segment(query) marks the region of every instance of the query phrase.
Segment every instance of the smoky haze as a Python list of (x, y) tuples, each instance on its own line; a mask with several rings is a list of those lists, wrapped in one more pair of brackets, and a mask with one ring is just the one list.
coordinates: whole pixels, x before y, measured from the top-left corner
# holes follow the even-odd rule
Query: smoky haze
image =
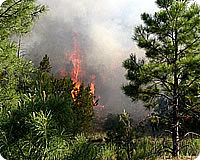
[(83, 59), (83, 68), (85, 76), (82, 81), (88, 82), (91, 74), (96, 76), (95, 82), (96, 96), (101, 96), (100, 104), (104, 105), (110, 111), (114, 113), (122, 112), (124, 108), (136, 116), (142, 116), (144, 109), (138, 104), (132, 103), (130, 99), (124, 96), (120, 88), (122, 84), (126, 82), (124, 76), (125, 72), (122, 66), (122, 62), (128, 57), (130, 53), (136, 53), (140, 56), (143, 55), (142, 51), (138, 49), (131, 39), (134, 26), (141, 22), (140, 20), (140, 14), (145, 11), (148, 12), (148, 11), (152, 12), (156, 8), (153, 0), (140, 0), (146, 3), (142, 4), (135, 0), (81, 0), (83, 1), (77, 0), (72, 1), (70, 0), (40, 0), (40, 4), (48, 4), (49, 11), (41, 17), (39, 21), (36, 23), (30, 36), (24, 39), (23, 42), (29, 58), (34, 61), (37, 66), (45, 54), (46, 54), (50, 57), (53, 74), (59, 77), (61, 69), (64, 67), (68, 73), (71, 71), (71, 66), (69, 60), (67, 63), (65, 56), (70, 56), (70, 51), (72, 51), (74, 46), (72, 36), (73, 31), (77, 32), (79, 36), (77, 38)]

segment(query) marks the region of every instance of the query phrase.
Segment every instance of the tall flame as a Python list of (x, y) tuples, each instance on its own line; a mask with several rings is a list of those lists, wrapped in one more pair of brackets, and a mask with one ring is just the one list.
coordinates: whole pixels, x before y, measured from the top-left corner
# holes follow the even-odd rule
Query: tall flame
[(90, 79), (92, 79), (93, 80), (90, 87), (91, 92), (94, 96), (95, 92), (95, 81), (96, 77), (93, 73), (91, 76), (90, 74)]
[(95, 91), (95, 84), (93, 83), (92, 82), (90, 88), (91, 92), (90, 93), (94, 95)]
[[(75, 101), (76, 101), (75, 97), (80, 89), (81, 83), (81, 78), (83, 75), (84, 70), (83, 70), (82, 66), (83, 62), (83, 56), (81, 55), (80, 44), (77, 39), (79, 36), (79, 34), (75, 31), (73, 29), (72, 33), (73, 45), (73, 50), (71, 51), (66, 52), (65, 57), (66, 60), (68, 57), (68, 55), (70, 55), (69, 59), (72, 63), (73, 67), (73, 69), (70, 73), (71, 77), (72, 80), (75, 85), (74, 90), (72, 90), (71, 94), (74, 100)], [(94, 79), (97, 77), (95, 75), (91, 75), (90, 78), (93, 80), (91, 84), (90, 85), (90, 92), (93, 96), (95, 93), (95, 83)], [(61, 68), (60, 74), (61, 76), (65, 76), (66, 75), (65, 68), (63, 68), (62, 70)]]
[(75, 101), (75, 96), (80, 88), (81, 82), (79, 79), (80, 75), (80, 74), (82, 71), (82, 57), (80, 53), (81, 53), (80, 51), (80, 47), (78, 46), (80, 46), (77, 40), (77, 37), (80, 35), (76, 32), (74, 31), (72, 32), (73, 46), (74, 50), (71, 53), (70, 59), (72, 63), (73, 67), (73, 71), (71, 73), (71, 77), (73, 81), (74, 85), (75, 84), (74, 90), (72, 90), (71, 94)]
[(82, 61), (83, 61), (80, 50), (79, 44), (76, 37), (80, 36), (79, 35), (77, 32), (73, 31), (72, 34), (73, 43), (74, 47), (73, 45), (74, 50), (71, 53), (70, 59), (73, 65), (73, 71), (71, 73), (71, 77), (74, 83), (78, 83), (79, 81), (80, 74), (82, 71)]

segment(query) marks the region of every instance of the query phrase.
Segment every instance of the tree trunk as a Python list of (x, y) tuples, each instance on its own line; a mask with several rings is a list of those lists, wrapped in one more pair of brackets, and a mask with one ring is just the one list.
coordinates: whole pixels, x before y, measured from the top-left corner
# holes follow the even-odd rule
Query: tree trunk
[[(175, 157), (179, 156), (179, 149), (180, 151), (179, 142), (179, 127), (180, 123), (179, 118), (179, 102), (178, 89), (179, 81), (178, 83), (177, 68), (176, 63), (175, 61), (175, 65), (174, 80), (174, 87), (173, 104), (173, 120), (172, 133), (173, 149), (173, 156)], [(176, 53), (175, 59), (176, 61), (178, 57), (177, 54), (177, 50)]]
[(174, 38), (175, 45), (175, 49), (174, 66), (174, 88), (173, 95), (173, 120), (172, 133), (173, 149), (173, 156), (175, 157), (179, 156), (180, 147), (179, 144), (179, 127), (180, 123), (178, 113), (179, 115), (179, 100), (178, 91), (179, 81), (178, 74), (179, 70), (177, 66), (177, 62), (179, 58), (178, 57), (178, 42), (177, 38), (178, 36), (178, 32), (176, 28), (175, 30), (175, 40)]
[(180, 124), (178, 117), (178, 107), (176, 106), (173, 108), (176, 110), (172, 110), (175, 112), (173, 118), (174, 120), (172, 133), (173, 149), (173, 156), (175, 157), (179, 156), (180, 149), (179, 140), (180, 139), (179, 134), (179, 122)]

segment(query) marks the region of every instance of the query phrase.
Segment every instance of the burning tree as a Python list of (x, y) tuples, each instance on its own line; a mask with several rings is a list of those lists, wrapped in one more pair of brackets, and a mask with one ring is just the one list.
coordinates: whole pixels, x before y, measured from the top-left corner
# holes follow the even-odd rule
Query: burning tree
[[(71, 94), (75, 102), (76, 100), (76, 98), (75, 98), (80, 90), (82, 84), (81, 79), (83, 76), (85, 72), (83, 69), (83, 57), (80, 47), (80, 43), (78, 42), (79, 34), (75, 31), (73, 29), (72, 34), (73, 45), (73, 49), (72, 51), (68, 51), (65, 53), (65, 57), (64, 57), (66, 62), (69, 61), (72, 63), (72, 69), (73, 70), (69, 71), (70, 75), (71, 78), (75, 86), (74, 85), (74, 90), (72, 90)], [(91, 95), (94, 95), (95, 91), (95, 84), (94, 79), (97, 77), (94, 75), (90, 75), (90, 80), (91, 78), (92, 82), (90, 82), (90, 91), (89, 91)], [(65, 66), (61, 69), (60, 74), (61, 78), (62, 77), (66, 76), (67, 72)]]
[[(91, 124), (94, 118), (93, 107), (93, 102), (94, 96), (91, 92), (91, 87), (89, 86), (85, 87), (84, 84), (74, 80), (73, 77), (70, 79), (66, 77), (60, 79), (56, 78), (53, 76), (48, 76), (49, 71), (50, 73), (51, 68), (49, 60), (49, 59), (46, 54), (42, 60), (39, 67), (39, 73), (35, 83), (37, 87), (36, 88), (40, 95), (44, 95), (43, 94), (44, 91), (45, 93), (49, 99), (50, 103), (54, 102), (50, 100), (59, 97), (63, 100), (63, 104), (59, 104), (61, 105), (57, 106), (54, 104), (46, 107), (50, 107), (54, 115), (59, 122), (59, 124), (62, 124), (66, 130), (70, 130), (71, 127), (72, 132), (75, 134), (79, 132), (88, 130), (91, 126)], [(72, 125), (69, 128), (68, 124)], [(70, 113), (72, 115), (66, 115)], [(71, 117), (71, 120), (69, 120), (69, 117)], [(65, 109), (68, 108), (68, 110)], [(66, 111), (67, 113), (64, 112)]]
[(123, 86), (124, 93), (128, 96), (132, 98), (132, 100), (143, 100), (146, 105), (144, 106), (155, 108), (160, 98), (167, 100), (168, 110), (168, 124), (171, 124), (169, 129), (171, 130), (172, 136), (173, 146), (172, 150), (173, 156), (178, 156), (180, 149), (180, 131), (182, 123), (188, 115), (199, 118), (198, 114), (196, 112), (199, 107), (199, 96), (200, 88), (199, 84), (200, 76), (200, 53), (199, 55), (200, 47), (200, 8), (196, 3), (191, 4), (189, 0), (157, 0), (156, 3), (161, 10), (152, 15), (144, 12), (141, 17), (145, 25), (140, 25), (135, 28), (135, 33), (133, 38), (139, 47), (145, 50), (145, 59), (138, 60), (135, 56), (131, 54), (130, 58), (123, 62), (123, 66), (127, 71), (126, 78), (130, 82)]

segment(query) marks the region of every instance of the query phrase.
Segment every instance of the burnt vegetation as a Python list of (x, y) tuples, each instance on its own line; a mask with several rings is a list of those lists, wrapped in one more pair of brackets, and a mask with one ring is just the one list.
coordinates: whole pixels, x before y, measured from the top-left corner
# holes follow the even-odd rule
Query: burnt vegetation
[[(21, 38), (31, 31), (32, 25), (41, 14), (47, 10), (45, 6), (37, 4), (36, 0), (7, 0), (2, 5), (0, 9), (0, 152), (3, 157), (7, 159), (25, 160), (36, 159), (49, 160), (53, 159), (86, 160), (130, 160), (153, 159), (168, 159), (176, 157), (184, 159), (196, 157), (199, 154), (200, 142), (199, 138), (200, 134), (200, 102), (199, 100), (200, 88), (199, 84), (200, 80), (199, 71), (200, 61), (200, 7), (195, 3), (191, 4), (189, 0), (157, 0), (156, 3), (161, 10), (152, 15), (145, 13), (141, 16), (144, 24), (136, 27), (133, 39), (137, 42), (137, 45), (145, 51), (145, 55), (144, 59), (138, 59), (136, 55), (131, 54), (129, 58), (122, 63), (127, 72), (126, 77), (129, 83), (122, 86), (124, 93), (134, 101), (143, 101), (145, 107), (150, 110), (143, 121), (136, 121), (125, 111), (121, 114), (112, 114), (104, 115), (104, 106), (99, 107), (101, 110), (95, 111), (94, 109), (98, 102), (94, 95), (94, 86), (84, 84), (64, 75), (61, 79), (51, 73), (51, 66), (49, 57), (45, 54), (38, 67), (34, 66), (33, 62), (26, 60), (21, 54), (20, 49)], [(20, 38), (18, 42), (12, 40), (13, 35)], [(76, 49), (73, 54), (77, 54)], [(91, 79), (96, 79), (94, 75)]]

